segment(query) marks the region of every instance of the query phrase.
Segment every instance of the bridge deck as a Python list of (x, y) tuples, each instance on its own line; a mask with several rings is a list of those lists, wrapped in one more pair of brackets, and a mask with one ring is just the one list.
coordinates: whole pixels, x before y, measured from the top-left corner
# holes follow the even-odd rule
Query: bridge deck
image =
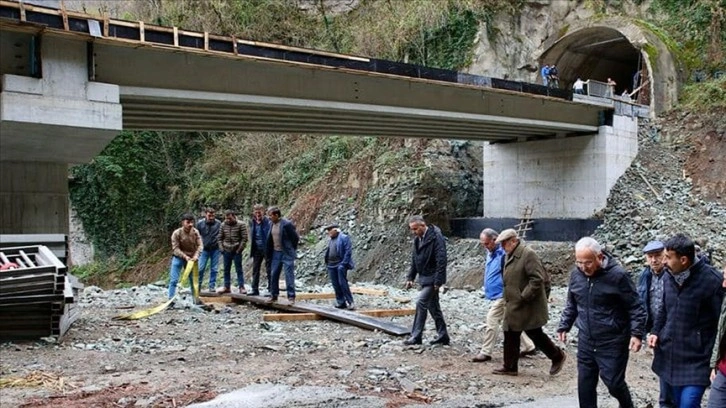
[[(124, 129), (235, 131), (429, 137), (499, 141), (522, 140), (595, 133), (600, 122), (599, 113), (609, 108), (573, 102), (569, 91), (548, 89), (537, 85), (462, 74), (451, 71), (361, 57), (261, 43), (222, 36), (105, 18), (0, 0), (0, 28), (3, 32), (3, 55), (14, 44), (34, 41), (32, 36), (49, 35), (89, 43), (89, 77), (94, 81), (119, 85)], [(32, 75), (32, 58), (27, 55), (28, 63), (15, 66), (2, 65), (2, 74)]]

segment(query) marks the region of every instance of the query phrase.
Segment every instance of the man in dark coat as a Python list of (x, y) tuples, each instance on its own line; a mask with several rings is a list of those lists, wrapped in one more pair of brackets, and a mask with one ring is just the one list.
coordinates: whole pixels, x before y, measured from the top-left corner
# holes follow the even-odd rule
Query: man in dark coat
[(566, 336), (574, 324), (579, 328), (577, 357), (578, 361), (578, 397), (580, 407), (585, 408), (597, 407), (597, 393), (598, 373), (611, 395), (617, 399), (621, 408), (633, 408), (634, 404), (625, 377), (626, 369), (629, 356), (628, 349), (635, 352), (640, 350), (645, 332), (646, 312), (633, 284), (625, 270), (608, 254), (603, 251), (599, 243), (590, 237), (586, 237), (579, 240), (575, 246), (577, 267), (571, 272), (566, 306), (563, 311), (558, 329), (558, 337), (562, 342), (566, 342)]
[(447, 254), (445, 241), (440, 229), (434, 225), (428, 226), (422, 216), (412, 216), (409, 220), (409, 227), (414, 236), (412, 259), (410, 270), (407, 277), (406, 288), (411, 288), (417, 276), (421, 289), (416, 307), (416, 312), (410, 338), (402, 342), (406, 345), (421, 344), (427, 315), (429, 312), (434, 320), (438, 336), (430, 344), (439, 344), (448, 345), (450, 340), (439, 302), (439, 288), (446, 283)]
[(504, 331), (504, 364), (502, 368), (493, 370), (494, 374), (514, 376), (518, 375), (518, 364), (521, 333), (524, 331), (533, 342), (552, 362), (549, 375), (560, 373), (567, 355), (556, 346), (544, 332), (541, 328), (548, 322), (548, 312), (547, 297), (545, 285), (546, 273), (539, 258), (536, 253), (519, 239), (515, 230), (506, 228), (498, 237), (495, 242), (501, 246), (507, 254), (505, 262), (503, 278), (504, 284), (504, 298), (506, 302), (503, 327)]
[(215, 209), (211, 208), (205, 208), (205, 217), (197, 222), (196, 227), (202, 237), (203, 245), (203, 249), (199, 259), (199, 285), (200, 291), (202, 286), (204, 278), (204, 275), (208, 262), (210, 271), (208, 291), (215, 292), (218, 269), (218, 263), (220, 252), (218, 242), (218, 238), (221, 222), (216, 219)]
[(721, 275), (701, 258), (696, 258), (694, 241), (682, 234), (678, 234), (665, 242), (667, 266), (670, 272), (666, 277), (663, 309), (656, 318), (648, 342), (649, 346), (655, 348), (652, 369), (668, 386), (677, 407), (699, 407), (706, 388), (710, 383), (709, 378), (710, 368), (709, 364), (711, 351), (715, 341), (723, 293)]
[[(649, 241), (643, 249), (643, 251), (647, 265), (642, 271), (639, 278), (637, 288), (639, 296), (644, 305), (647, 317), (646, 322), (645, 332), (649, 333), (652, 328), (655, 317), (659, 314), (663, 303), (664, 285), (667, 268), (665, 264), (665, 247), (661, 241)], [(668, 388), (662, 379), (659, 379), (660, 385), (659, 408), (673, 408), (673, 403), (672, 398), (668, 393)]]
[(252, 218), (249, 223), (248, 230), (250, 235), (249, 239), (250, 243), (250, 255), (253, 261), (252, 288), (250, 295), (255, 296), (259, 296), (259, 286), (261, 267), (263, 259), (265, 263), (267, 286), (268, 293), (270, 291), (271, 259), (267, 257), (266, 244), (272, 223), (269, 218), (265, 215), (265, 207), (260, 204), (255, 204), (253, 208)]
[(296, 258), (299, 241), (299, 236), (293, 223), (290, 221), (281, 217), (281, 210), (277, 207), (270, 207), (268, 210), (268, 215), (272, 223), (267, 239), (266, 248), (268, 258), (271, 259), (271, 274), (270, 278), (271, 290), (271, 301), (276, 303), (279, 293), (279, 278), (284, 266), (284, 268), (287, 298), (290, 303), (295, 303), (295, 287), (294, 264)]

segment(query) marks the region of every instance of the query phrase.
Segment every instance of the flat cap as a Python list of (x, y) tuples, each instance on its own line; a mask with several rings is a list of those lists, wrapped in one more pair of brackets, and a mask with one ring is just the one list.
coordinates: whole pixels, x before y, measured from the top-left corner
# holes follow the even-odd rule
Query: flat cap
[(322, 229), (325, 231), (329, 231), (330, 229), (339, 228), (339, 225), (336, 223), (331, 223), (327, 225)]
[(642, 249), (643, 253), (646, 254), (652, 252), (659, 252), (665, 249), (664, 244), (660, 241), (651, 241), (647, 243), (647, 245)]
[(513, 238), (517, 238), (517, 232), (513, 229), (509, 228), (511, 229), (506, 229), (500, 233), (495, 242), (496, 243), (498, 244), (509, 239)]

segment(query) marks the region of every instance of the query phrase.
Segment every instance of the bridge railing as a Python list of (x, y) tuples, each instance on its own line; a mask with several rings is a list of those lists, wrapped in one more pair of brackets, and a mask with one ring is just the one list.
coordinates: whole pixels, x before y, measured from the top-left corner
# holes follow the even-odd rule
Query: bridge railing
[(613, 98), (613, 88), (606, 83), (599, 81), (590, 79), (585, 81), (586, 87), (586, 94), (589, 96), (593, 96), (605, 98)]

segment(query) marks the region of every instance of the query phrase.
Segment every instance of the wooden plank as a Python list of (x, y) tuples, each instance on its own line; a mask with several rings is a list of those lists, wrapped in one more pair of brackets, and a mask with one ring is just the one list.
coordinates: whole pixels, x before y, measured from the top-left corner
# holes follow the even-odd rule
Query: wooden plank
[(366, 316), (350, 311), (316, 305), (306, 302), (296, 302), (292, 305), (286, 300), (281, 299), (273, 303), (270, 298), (259, 296), (254, 296), (235, 294), (231, 294), (232, 299), (236, 302), (242, 303), (247, 302), (263, 307), (267, 307), (290, 312), (311, 312), (327, 318), (359, 327), (370, 330), (379, 330), (389, 334), (401, 336), (410, 334), (410, 329), (385, 321), (370, 316)]
[(362, 310), (357, 312), (368, 316), (381, 317), (409, 316), (415, 314), (416, 309), (379, 309), (375, 310)]
[(321, 320), (326, 319), (322, 316), (314, 313), (263, 313), (263, 321), (298, 321), (317, 320)]
[(369, 288), (357, 287), (350, 287), (351, 293), (356, 294), (370, 295), (377, 296), (387, 296), (388, 292), (385, 290)]
[[(295, 321), (318, 320), (322, 320), (326, 318), (315, 313), (265, 313), (263, 316), (263, 321)], [(356, 312), (364, 316), (384, 317), (404, 316), (415, 315), (415, 309), (378, 309), (376, 310), (362, 310)]]
[[(301, 293), (299, 292), (295, 294), (296, 300), (300, 300), (331, 299), (335, 299), (335, 293)], [(287, 297), (287, 294), (281, 292), (280, 297)]]

